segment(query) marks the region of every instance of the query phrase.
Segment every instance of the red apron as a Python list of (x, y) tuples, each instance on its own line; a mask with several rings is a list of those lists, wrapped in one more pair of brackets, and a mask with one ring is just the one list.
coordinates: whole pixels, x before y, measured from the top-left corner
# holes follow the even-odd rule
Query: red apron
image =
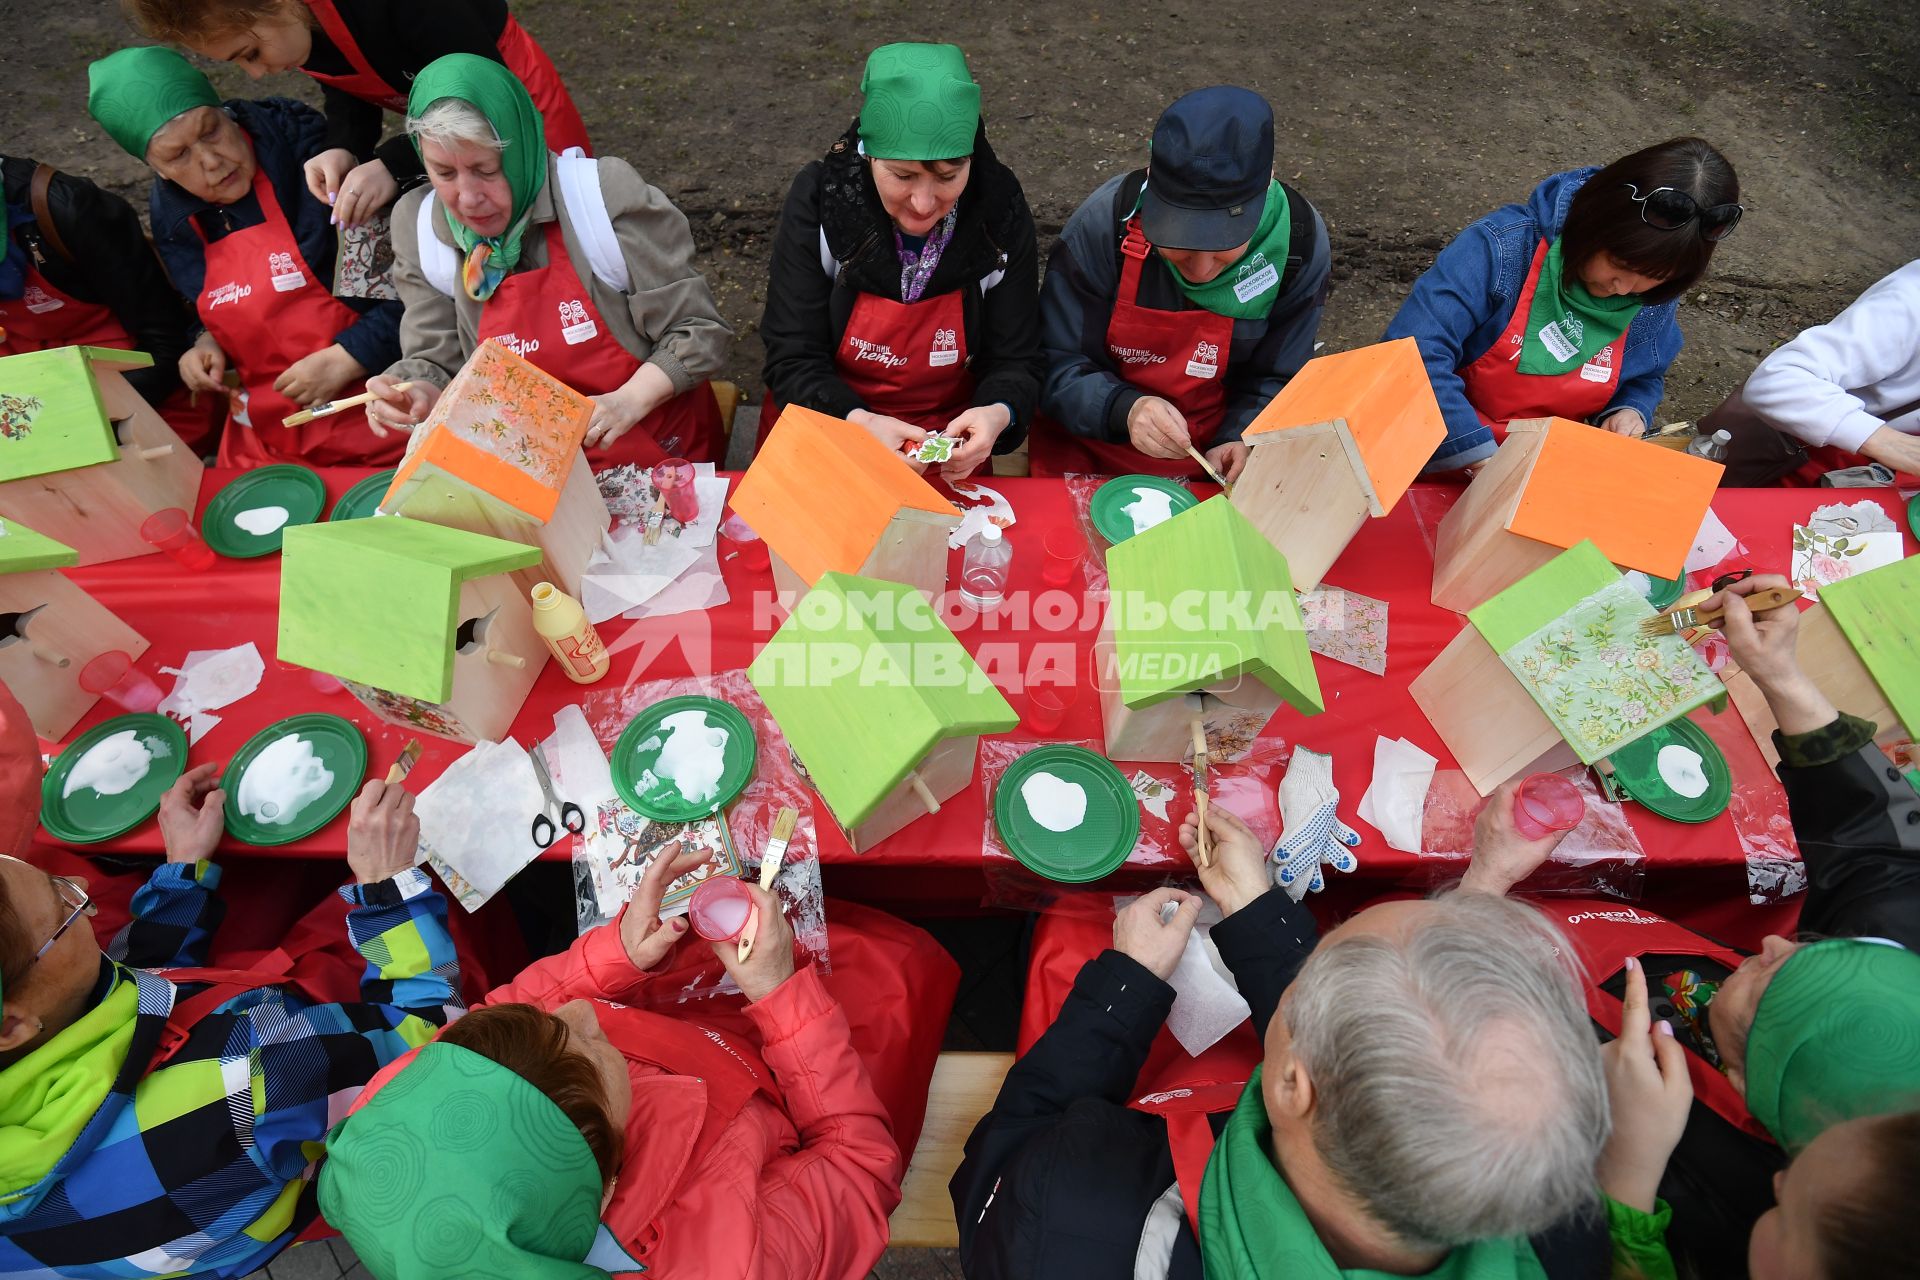
[[(107, 305), (77, 300), (47, 280), (30, 261), (22, 298), (0, 301), (0, 356), (78, 345), (135, 351), (134, 339)], [(207, 402), (195, 406), (185, 388), (178, 388), (156, 409), (187, 445), (196, 451), (217, 431), (224, 406), (218, 397), (208, 397)]]
[[(559, 221), (546, 224), (547, 265), (508, 274), (482, 306), (476, 337), (479, 343), (495, 337), (547, 373), (586, 395), (606, 394), (623, 385), (643, 364), (616, 341), (570, 260)], [(629, 463), (650, 466), (672, 455), (694, 462), (718, 461), (720, 425), (718, 405), (709, 383), (703, 382), (659, 406), (610, 446), (587, 450), (595, 471)]]
[[(496, 46), (502, 60), (527, 89), (543, 118), (546, 145), (556, 152), (576, 146), (591, 155), (584, 124), (557, 71), (543, 50), (509, 13)], [(304, 0), (321, 28), (354, 70), (348, 75), (324, 74), (301, 68), (309, 77), (359, 99), (404, 115), (408, 97), (384, 81), (373, 69), (332, 0)]]
[[(1204, 452), (1215, 436), (1225, 416), (1225, 383), (1233, 333), (1233, 318), (1200, 309), (1165, 311), (1143, 307), (1137, 304), (1142, 268), (1151, 250), (1135, 219), (1128, 222), (1119, 285), (1106, 337), (1110, 363), (1128, 385), (1171, 402), (1185, 417), (1194, 449)], [(1035, 422), (1031, 446), (1031, 473), (1037, 476), (1082, 472), (1111, 475), (1140, 473), (1173, 477), (1204, 478), (1204, 473), (1192, 458), (1164, 459), (1147, 457), (1128, 442), (1112, 442), (1075, 435), (1048, 419)]]
[[(1818, 487), (1827, 472), (1871, 465), (1875, 460), (1833, 445), (1806, 446), (1808, 460), (1781, 478), (1779, 484), (1785, 487)], [(1908, 488), (1920, 483), (1920, 477), (1896, 471), (1894, 483), (1895, 487)]]
[(1583, 422), (1607, 407), (1618, 389), (1619, 371), (1624, 352), (1625, 332), (1580, 368), (1556, 375), (1523, 374), (1517, 369), (1529, 313), (1548, 247), (1544, 239), (1536, 250), (1529, 273), (1505, 332), (1475, 361), (1460, 372), (1466, 395), (1481, 419), (1489, 425), (1497, 442), (1504, 441), (1510, 421), (1552, 416)]
[(220, 467), (249, 467), (288, 460), (313, 465), (386, 465), (400, 461), (407, 441), (405, 433), (389, 432), (383, 440), (373, 433), (359, 407), (288, 429), (281, 421), (303, 408), (274, 389), (274, 381), (297, 361), (334, 343), (336, 335), (357, 322), (358, 314), (330, 293), (327, 282), (313, 278), (266, 175), (257, 166), (252, 185), (264, 218), (259, 224), (234, 231), (204, 246), (205, 286), (196, 301), (197, 313), (241, 377), (231, 420), (220, 445)]
[[(1625, 958), (1661, 954), (1699, 957), (1735, 969), (1746, 957), (1666, 919), (1612, 899), (1556, 899), (1539, 904), (1570, 941), (1585, 971), (1587, 1002), (1590, 1016), (1611, 1035), (1618, 1036), (1622, 1023), (1622, 1001), (1603, 988), (1623, 972)], [(1774, 1139), (1748, 1111), (1740, 1094), (1720, 1071), (1689, 1048), (1685, 1058), (1696, 1098), (1739, 1130), (1770, 1143)]]

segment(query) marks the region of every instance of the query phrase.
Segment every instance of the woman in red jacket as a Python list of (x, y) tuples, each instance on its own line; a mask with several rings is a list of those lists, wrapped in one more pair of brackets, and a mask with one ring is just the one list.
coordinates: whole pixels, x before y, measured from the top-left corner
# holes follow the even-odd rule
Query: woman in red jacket
[(910, 986), (862, 994), (855, 1023), (812, 965), (795, 970), (792, 934), (775, 895), (751, 886), (761, 913), (758, 944), (744, 964), (731, 941), (713, 949), (748, 1001), (744, 1033), (709, 1007), (648, 1011), (648, 988), (681, 989), (668, 958), (686, 932), (686, 919), (658, 920), (664, 886), (700, 862), (675, 846), (656, 859), (620, 922), (587, 933), (568, 953), (541, 961), (442, 1036), (373, 1082), (331, 1139), (322, 1172), (321, 1209), (380, 1280), (486, 1274), (538, 1279), (626, 1273), (824, 1279), (867, 1274), (883, 1250), (913, 1134), (891, 1121), (875, 1077), (924, 1097), (932, 1062), (902, 1063), (903, 1041), (875, 1043), (872, 1021), (920, 1000), (920, 1025), (940, 1002), (923, 999), (928, 976), (951, 996), (951, 961), (926, 972), (912, 951), (857, 960), (842, 949), (845, 925), (862, 914), (838, 907), (832, 941), (844, 973)]

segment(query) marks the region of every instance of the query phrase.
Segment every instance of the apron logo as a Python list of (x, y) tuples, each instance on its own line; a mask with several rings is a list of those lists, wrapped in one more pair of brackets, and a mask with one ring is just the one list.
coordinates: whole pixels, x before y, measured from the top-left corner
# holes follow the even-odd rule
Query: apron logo
[(1219, 366), (1219, 345), (1200, 340), (1186, 366), (1187, 376), (1203, 379), (1211, 379), (1216, 376)]
[(1122, 365), (1150, 365), (1166, 363), (1166, 356), (1146, 349), (1113, 346), (1109, 344), (1109, 350), (1113, 357)]
[(1591, 911), (1568, 915), (1567, 922), (1570, 926), (1589, 921), (1601, 921), (1631, 924), (1658, 924), (1663, 922), (1657, 917), (1645, 916), (1630, 908), (1613, 911)]
[(231, 282), (208, 289), (206, 296), (208, 309), (211, 310), (221, 305), (236, 303), (250, 297), (252, 290), (250, 283), (245, 285)]
[(496, 340), (519, 356), (527, 357), (538, 350), (541, 345), (538, 339), (521, 340), (515, 333), (496, 335)]
[(849, 335), (846, 341), (855, 348), (855, 361), (870, 361), (879, 364), (884, 368), (897, 368), (909, 364), (909, 357), (895, 354), (889, 345), (882, 343), (876, 343), (857, 337)]
[(32, 314), (43, 314), (60, 309), (65, 305), (63, 301), (50, 295), (37, 284), (28, 284), (24, 290), (23, 299), (26, 309)]
[(1560, 320), (1548, 323), (1539, 331), (1540, 340), (1556, 360), (1564, 362), (1573, 359), (1577, 354), (1584, 335), (1584, 325), (1578, 316), (1569, 315)]
[(563, 337), (568, 345), (575, 345), (592, 340), (598, 336), (597, 324), (588, 314), (584, 304), (579, 298), (560, 302), (557, 307)]
[(1143, 1106), (1151, 1106), (1167, 1102), (1194, 1096), (1194, 1090), (1187, 1088), (1176, 1089), (1144, 1095), (1138, 1099), (1136, 1105)]
[(950, 366), (959, 362), (956, 330), (949, 328), (941, 328), (936, 331), (928, 358), (929, 366), (934, 367)]
[(272, 286), (276, 292), (287, 292), (303, 288), (306, 282), (303, 272), (295, 265), (292, 254), (283, 252), (276, 252), (269, 255), (269, 271)]
[(1592, 360), (1583, 364), (1580, 373), (1582, 379), (1591, 382), (1603, 384), (1611, 381), (1614, 375), (1612, 350), (1611, 346), (1601, 349)]

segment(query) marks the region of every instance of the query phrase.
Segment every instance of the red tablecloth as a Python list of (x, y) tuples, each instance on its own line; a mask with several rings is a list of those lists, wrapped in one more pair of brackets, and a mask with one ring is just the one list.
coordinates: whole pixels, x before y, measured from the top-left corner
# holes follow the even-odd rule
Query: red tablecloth
[[(1332, 753), (1346, 815), (1369, 784), (1376, 735), (1405, 736), (1451, 764), (1439, 738), (1411, 699), (1406, 686), (1461, 628), (1464, 619), (1429, 603), (1433, 541), (1440, 519), (1459, 494), (1452, 486), (1418, 486), (1386, 518), (1370, 521), (1329, 574), (1327, 582), (1390, 602), (1389, 662), (1384, 678), (1316, 657), (1327, 711), (1311, 719), (1284, 708), (1269, 730), (1287, 741)], [(268, 664), (261, 690), (218, 713), (222, 722), (193, 747), (189, 762), (226, 759), (254, 733), (291, 714), (326, 710), (349, 718), (367, 734), (373, 770), (383, 770), (411, 734), (375, 719), (345, 692), (321, 693), (304, 670), (274, 661), (279, 557), (221, 562), (205, 573), (190, 573), (157, 555), (68, 572), (152, 641), (141, 667), (177, 666), (189, 650), (256, 642)], [(1064, 483), (1041, 479), (993, 479), (1017, 513), (1011, 594), (1034, 593), (1030, 615), (1013, 604), (984, 620), (961, 612), (955, 631), (1023, 711), (1023, 678), (1057, 679), (1069, 653), (1073, 678), (1083, 682), (1100, 607), (1084, 603), (1078, 575), (1065, 591), (1041, 595), (1044, 533), (1075, 518)], [(733, 601), (708, 613), (603, 625), (602, 633), (619, 653), (611, 679), (640, 681), (744, 667), (771, 632), (774, 616), (765, 603), (771, 576), (722, 560)], [(865, 856), (852, 853), (822, 808), (817, 808), (824, 862), (847, 866), (831, 874), (840, 893), (853, 881), (908, 885), (899, 869), (921, 868), (923, 893), (874, 893), (875, 897), (977, 899), (982, 861), (983, 788), (976, 784)], [(1742, 560), (1765, 570), (1786, 570), (1792, 524), (1825, 502), (1873, 498), (1906, 523), (1892, 490), (1723, 490), (1714, 509), (1749, 550)], [(1730, 818), (1686, 827), (1628, 805), (1651, 871), (1739, 867), (1744, 859)], [(550, 732), (552, 713), (582, 692), (549, 663), (515, 722), (515, 737), (525, 744)], [(1738, 785), (1778, 788), (1730, 706), (1715, 737), (1728, 755)], [(1370, 879), (1419, 881), (1422, 860), (1391, 850), (1368, 828), (1360, 874)], [(346, 827), (342, 818), (307, 839), (279, 849), (232, 848), (226, 856), (342, 857)], [(1097, 698), (1083, 691), (1052, 738), (1096, 740), (1100, 735)], [(465, 749), (424, 735), (425, 753), (409, 784), (425, 786)], [(157, 826), (150, 822), (101, 850), (149, 853), (161, 849)], [(369, 472), (355, 469), (324, 473), (334, 499)], [(211, 471), (203, 488), (202, 505), (235, 474)], [(115, 711), (103, 702), (80, 725), (82, 730)], [(1720, 887), (1733, 896), (1740, 881), (1728, 875)], [(567, 857), (564, 841), (547, 856)], [(966, 873), (941, 880), (938, 869)]]

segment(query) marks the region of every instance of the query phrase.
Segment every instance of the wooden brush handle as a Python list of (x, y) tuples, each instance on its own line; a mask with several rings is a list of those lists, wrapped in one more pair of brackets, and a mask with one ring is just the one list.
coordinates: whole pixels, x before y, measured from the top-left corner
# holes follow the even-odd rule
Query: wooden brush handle
[[(1804, 593), (1795, 588), (1769, 588), (1748, 594), (1742, 598), (1750, 612), (1757, 614), (1770, 612), (1800, 599)], [(1722, 607), (1714, 610), (1703, 612), (1698, 615), (1696, 625), (1717, 625), (1724, 621), (1726, 609)]]

